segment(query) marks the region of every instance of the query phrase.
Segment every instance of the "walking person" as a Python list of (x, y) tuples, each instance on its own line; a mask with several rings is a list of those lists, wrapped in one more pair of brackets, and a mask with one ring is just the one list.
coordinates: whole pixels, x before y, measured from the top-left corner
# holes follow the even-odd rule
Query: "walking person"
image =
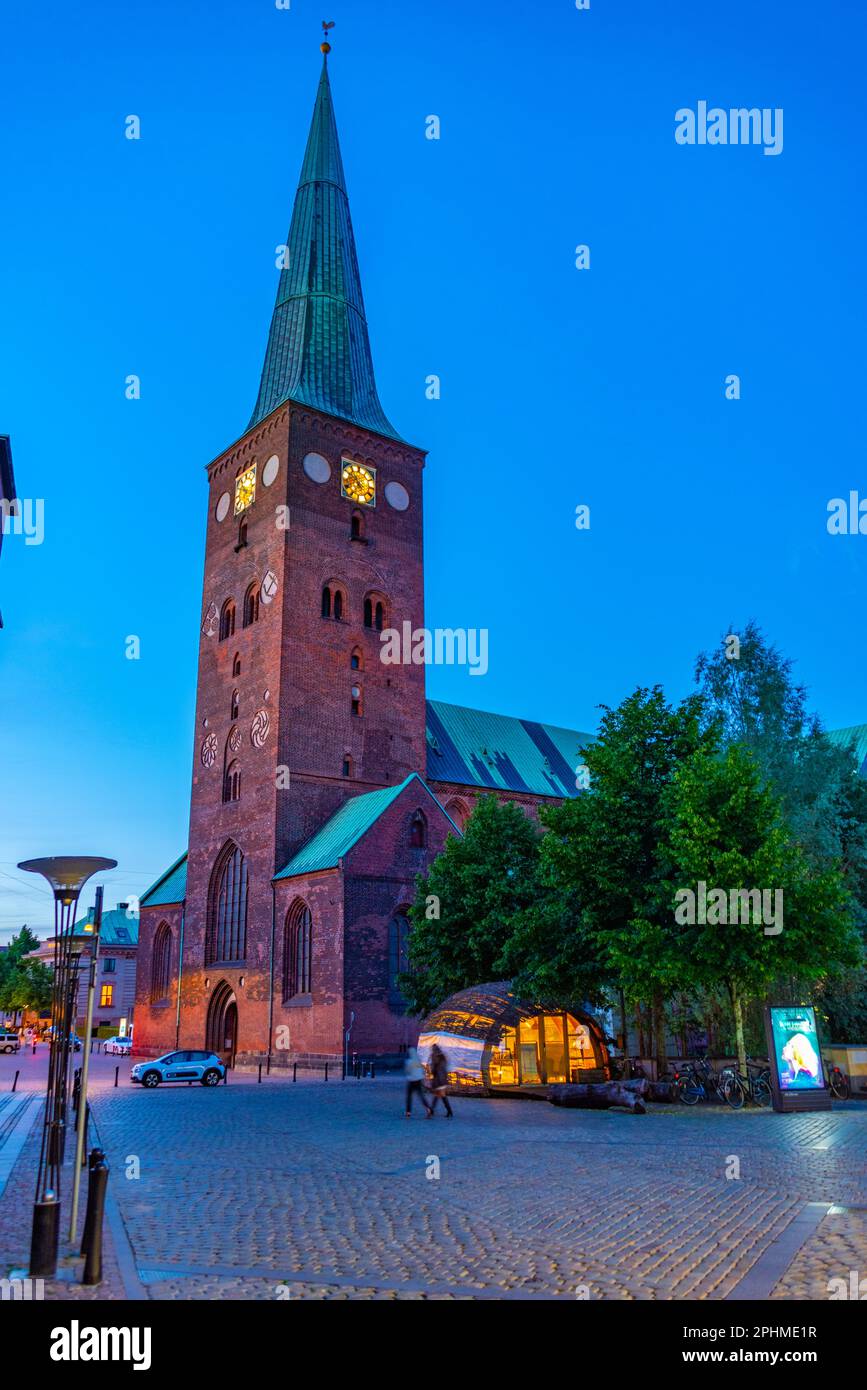
[(432, 1117), (438, 1101), (442, 1100), (447, 1118), (453, 1118), (453, 1113), (447, 1094), (447, 1081), (448, 1065), (446, 1056), (438, 1044), (434, 1044), (431, 1050), (430, 1059), (430, 1064), (432, 1076), (431, 1085), (433, 1100), (428, 1110), (428, 1117)]
[(404, 1070), (407, 1083), (406, 1087), (405, 1118), (411, 1118), (411, 1108), (413, 1096), (417, 1094), (426, 1113), (431, 1114), (425, 1096), (423, 1084), (425, 1072), (416, 1048), (412, 1047), (408, 1049)]

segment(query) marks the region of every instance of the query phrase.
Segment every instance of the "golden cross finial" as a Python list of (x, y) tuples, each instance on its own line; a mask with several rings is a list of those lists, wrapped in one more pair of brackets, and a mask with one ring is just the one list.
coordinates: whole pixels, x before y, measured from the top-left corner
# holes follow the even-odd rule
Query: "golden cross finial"
[(323, 37), (323, 42), (321, 45), (321, 52), (326, 56), (331, 50), (331, 46), (328, 41), (328, 33), (335, 25), (335, 21), (322, 21)]

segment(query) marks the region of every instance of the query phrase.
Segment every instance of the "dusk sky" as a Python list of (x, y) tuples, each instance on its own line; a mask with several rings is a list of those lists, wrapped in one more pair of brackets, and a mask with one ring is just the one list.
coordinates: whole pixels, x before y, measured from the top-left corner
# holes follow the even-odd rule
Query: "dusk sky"
[[(209, 462), (245, 430), (255, 398), (277, 282), (276, 247), (285, 240), (320, 70), (320, 19), (335, 19), (329, 64), (381, 402), (402, 436), (429, 451), (425, 480), (426, 625), (489, 629), (489, 672), (429, 668), (428, 696), (587, 731), (638, 684), (662, 683), (673, 698), (690, 691), (696, 654), (753, 617), (787, 656), (828, 728), (867, 721), (867, 652), (861, 630), (867, 537), (827, 534), (828, 501), (867, 489), (865, 458), (865, 9), (849, 0), (683, 7), (611, 0), (433, 4), (388, 0), (293, 0), (288, 11), (267, 0), (152, 0), (138, 7), (91, 0), (87, 14), (57, 0), (6, 10), (0, 153), (0, 433), (10, 434), (19, 497), (44, 502), (44, 541), (7, 537), (0, 558), (3, 795), (0, 801), (0, 943), (24, 922), (43, 932), (50, 922), (51, 896), (14, 865), (27, 856), (77, 852), (113, 856), (120, 867), (105, 880), (107, 905), (144, 890), (186, 847)], [(784, 149), (676, 144), (675, 111), (707, 106), (783, 108)], [(125, 399), (125, 378), (141, 376), (141, 400)], [(441, 376), (441, 400), (425, 399), (428, 375)], [(576, 245), (590, 245), (590, 269), (575, 269)], [(141, 660), (125, 659), (127, 636), (141, 638)], [(741, 377), (741, 399), (725, 399), (728, 375)], [(130, 114), (141, 118), (141, 140), (124, 138)], [(580, 503), (591, 507), (589, 531), (574, 526)], [(429, 115), (440, 117), (441, 139), (424, 137)]]

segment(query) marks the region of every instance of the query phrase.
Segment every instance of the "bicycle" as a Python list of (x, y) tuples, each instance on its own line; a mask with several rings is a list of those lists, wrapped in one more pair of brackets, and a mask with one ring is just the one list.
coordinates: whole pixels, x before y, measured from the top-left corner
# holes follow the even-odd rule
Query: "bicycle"
[(686, 1062), (676, 1073), (677, 1094), (681, 1102), (689, 1106), (695, 1105), (701, 1100), (719, 1099), (734, 1109), (740, 1108), (744, 1102), (744, 1090), (740, 1079), (733, 1068), (724, 1068), (718, 1073), (714, 1072), (709, 1060), (705, 1057)]
[(828, 1078), (829, 1087), (833, 1096), (838, 1099), (845, 1100), (850, 1097), (850, 1085), (848, 1077), (836, 1064), (829, 1064), (827, 1059), (823, 1058)]
[(740, 1109), (747, 1098), (761, 1108), (771, 1104), (772, 1096), (770, 1082), (770, 1071), (767, 1065), (746, 1057), (746, 1074), (740, 1072), (736, 1066), (724, 1068), (722, 1074), (730, 1079), (725, 1083), (727, 1090), (725, 1098), (732, 1108)]

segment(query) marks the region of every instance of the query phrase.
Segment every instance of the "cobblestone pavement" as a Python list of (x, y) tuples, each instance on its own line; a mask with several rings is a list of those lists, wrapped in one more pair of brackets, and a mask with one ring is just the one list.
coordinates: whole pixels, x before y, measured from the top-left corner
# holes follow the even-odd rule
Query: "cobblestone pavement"
[[(95, 1117), (112, 1167), (111, 1185), (134, 1253), (134, 1267), (148, 1297), (182, 1299), (526, 1298), (725, 1299), (762, 1256), (776, 1298), (828, 1297), (828, 1280), (858, 1269), (867, 1276), (867, 1234), (863, 1210), (867, 1205), (867, 1108), (852, 1101), (829, 1114), (781, 1116), (768, 1112), (654, 1107), (647, 1114), (565, 1111), (534, 1101), (457, 1099), (455, 1120), (402, 1117), (402, 1091), (395, 1081), (292, 1084), (104, 1090), (94, 1100)], [(807, 1203), (838, 1204), (849, 1213), (825, 1216), (793, 1261), (791, 1251), (775, 1263), (775, 1243)]]

